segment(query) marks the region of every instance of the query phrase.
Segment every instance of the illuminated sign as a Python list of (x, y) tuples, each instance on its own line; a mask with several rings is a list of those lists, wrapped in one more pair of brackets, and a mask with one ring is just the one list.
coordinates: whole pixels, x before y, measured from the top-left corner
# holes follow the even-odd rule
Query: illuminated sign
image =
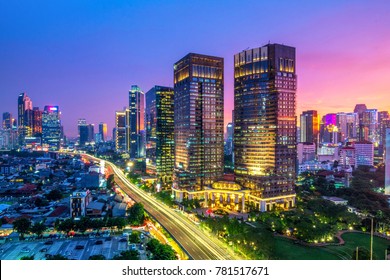
[(58, 111), (58, 107), (51, 106), (50, 108), (49, 106), (49, 111)]

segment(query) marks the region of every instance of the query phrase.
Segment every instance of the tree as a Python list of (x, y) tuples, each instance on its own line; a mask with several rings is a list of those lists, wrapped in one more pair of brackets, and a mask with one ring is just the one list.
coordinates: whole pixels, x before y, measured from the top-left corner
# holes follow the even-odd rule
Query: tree
[(53, 255), (47, 256), (47, 258), (45, 259), (50, 260), (68, 260), (68, 258), (60, 254), (55, 254), (57, 255)]
[(48, 200), (52, 201), (56, 201), (61, 199), (62, 197), (62, 195), (60, 191), (56, 189), (53, 190), (49, 192), (50, 193), (46, 195), (48, 196), (46, 196)]
[(18, 219), (13, 222), (13, 226), (16, 231), (20, 234), (21, 239), (24, 239), (24, 235), (30, 231), (31, 223), (31, 222), (29, 219), (25, 218), (22, 218)]
[(33, 233), (37, 235), (39, 237), (41, 237), (43, 233), (47, 228), (43, 223), (35, 223), (31, 228), (31, 233)]
[(129, 236), (129, 242), (132, 243), (140, 243), (141, 241), (140, 236), (141, 235), (137, 232), (138, 233), (134, 232)]
[(71, 219), (67, 219), (65, 220), (57, 223), (57, 220), (56, 223), (56, 229), (59, 231), (66, 232), (67, 234), (75, 228), (75, 224), (73, 220)]
[(127, 220), (130, 225), (137, 226), (141, 225), (144, 223), (145, 219), (144, 207), (142, 203), (135, 203), (132, 207), (127, 210), (127, 212), (129, 215)]
[(107, 183), (106, 185), (108, 190), (112, 189), (115, 184), (114, 175), (115, 174), (110, 174), (107, 179)]
[(139, 260), (139, 252), (136, 250), (129, 250), (125, 251), (122, 251), (120, 254), (113, 257), (113, 260)]
[(91, 255), (89, 258), (89, 260), (106, 260), (106, 257), (103, 255)]
[(175, 260), (177, 259), (175, 251), (170, 246), (165, 244), (161, 244), (157, 239), (151, 239), (147, 244), (147, 248), (152, 254), (152, 259), (155, 260)]
[(21, 260), (34, 260), (34, 255), (30, 255), (32, 256), (24, 256), (19, 259)]

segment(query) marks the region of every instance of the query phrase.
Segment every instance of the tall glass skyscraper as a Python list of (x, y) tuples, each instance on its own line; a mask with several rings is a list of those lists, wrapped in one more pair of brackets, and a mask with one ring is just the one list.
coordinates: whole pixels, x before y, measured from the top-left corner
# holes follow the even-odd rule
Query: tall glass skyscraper
[(145, 105), (144, 94), (138, 86), (132, 85), (129, 94), (129, 109), (126, 113), (126, 148), (130, 155), (130, 158), (141, 158), (145, 157), (145, 132), (144, 121)]
[(43, 147), (51, 151), (56, 151), (60, 149), (61, 137), (61, 129), (60, 112), (58, 106), (45, 106), (42, 116), (42, 141)]
[(262, 47), (242, 51), (234, 56), (234, 143), (235, 173), (237, 182), (251, 190), (251, 195), (260, 199), (253, 201), (260, 210), (265, 211), (270, 210), (276, 205), (285, 208), (293, 207), (295, 202), (295, 194), (294, 185), (296, 165), (296, 117), (295, 113), (296, 105), (296, 69), (295, 48), (278, 44), (268, 44)]
[(174, 165), (174, 93), (173, 88), (160, 86), (155, 86), (147, 92), (145, 97), (146, 101), (145, 115), (146, 117), (146, 128), (147, 152), (150, 160), (156, 164), (157, 175), (161, 183), (167, 184), (172, 182)]
[(124, 111), (117, 111), (115, 114), (115, 127), (114, 132), (115, 130), (114, 137), (115, 145), (116, 151), (117, 151), (121, 152), (126, 150), (126, 112)]
[(223, 137), (224, 123), (224, 84), (223, 80), (224, 76), (224, 62), (223, 58), (205, 55), (190, 53), (174, 64), (174, 94), (175, 98), (174, 113), (175, 157), (175, 177), (174, 188), (184, 188), (201, 189), (212, 184), (216, 180), (223, 176), (223, 149), (224, 141)]
[[(18, 99), (18, 121), (19, 141), (19, 145), (23, 145), (24, 143), (24, 139), (26, 136), (30, 136), (29, 132), (32, 132), (29, 129), (32, 122), (32, 109), (33, 109), (31, 100), (27, 95), (26, 93), (20, 93)], [(31, 118), (28, 117), (31, 116)]]

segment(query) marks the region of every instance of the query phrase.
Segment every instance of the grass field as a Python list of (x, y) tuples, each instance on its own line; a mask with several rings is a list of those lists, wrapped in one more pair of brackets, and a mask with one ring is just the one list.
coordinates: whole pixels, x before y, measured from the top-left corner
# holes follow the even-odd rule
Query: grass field
[[(341, 246), (311, 247), (298, 244), (294, 244), (291, 240), (279, 237), (275, 237), (275, 255), (277, 259), (288, 260), (328, 260), (351, 259), (353, 253), (357, 246), (370, 250), (370, 235), (361, 233), (344, 233), (342, 237), (345, 241), (345, 245)], [(390, 245), (390, 241), (378, 237), (374, 237), (373, 249), (374, 247), (373, 259), (382, 260), (385, 258), (385, 249)]]

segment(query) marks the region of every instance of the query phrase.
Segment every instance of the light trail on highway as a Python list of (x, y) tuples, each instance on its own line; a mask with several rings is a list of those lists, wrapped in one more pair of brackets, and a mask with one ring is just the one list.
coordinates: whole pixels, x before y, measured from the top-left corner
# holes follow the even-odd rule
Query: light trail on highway
[[(236, 259), (236, 257), (231, 254), (225, 249), (226, 245), (219, 240), (206, 234), (201, 230), (192, 222), (187, 219), (164, 204), (129, 182), (124, 173), (111, 162), (105, 161), (112, 169), (114, 173), (121, 182), (118, 186), (137, 202), (142, 202), (146, 211), (154, 217), (169, 233), (186, 252), (190, 258), (197, 260), (227, 260)], [(99, 162), (101, 159), (85, 154), (83, 156), (89, 158)]]

